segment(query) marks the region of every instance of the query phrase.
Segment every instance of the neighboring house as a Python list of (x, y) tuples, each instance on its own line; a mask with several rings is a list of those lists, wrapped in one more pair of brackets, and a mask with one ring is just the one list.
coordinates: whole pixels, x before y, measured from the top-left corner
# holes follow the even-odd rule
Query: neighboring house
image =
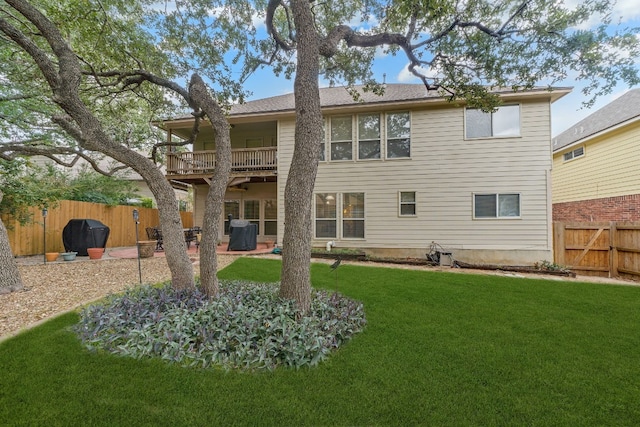
[(640, 221), (640, 88), (630, 91), (597, 111), (554, 138), (553, 167), (553, 221)]
[[(344, 88), (324, 88), (320, 91), (325, 130), (313, 201), (313, 246), (322, 248), (334, 241), (337, 248), (359, 248), (374, 256), (424, 257), (431, 243), (435, 242), (453, 253), (454, 258), (469, 262), (520, 264), (553, 259), (551, 227), (551, 142), (550, 125), (551, 103), (568, 93), (570, 89), (547, 90), (542, 88), (523, 93), (499, 92), (505, 104), (492, 114), (463, 107), (425, 89), (423, 85), (387, 84), (384, 97), (362, 92), (362, 102), (354, 101)], [(230, 115), (232, 147), (232, 172), (224, 208), (225, 235), (228, 231), (227, 215), (248, 220), (258, 225), (258, 241), (275, 240), (280, 244), (284, 228), (284, 190), (294, 146), (295, 111), (293, 93), (249, 102), (232, 108)], [(194, 185), (194, 224), (201, 224), (208, 185), (214, 163), (214, 137), (210, 127), (201, 130), (192, 152), (167, 154), (167, 179)], [(192, 126), (192, 117), (161, 123), (170, 138), (187, 136)]]

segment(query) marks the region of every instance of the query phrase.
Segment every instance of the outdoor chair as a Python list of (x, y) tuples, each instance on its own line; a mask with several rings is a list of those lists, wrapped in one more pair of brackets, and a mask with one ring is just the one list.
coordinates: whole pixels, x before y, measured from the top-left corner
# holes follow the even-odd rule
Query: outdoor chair
[(196, 240), (195, 235), (193, 228), (189, 228), (184, 230), (185, 237), (185, 241), (187, 245), (187, 248), (190, 248), (191, 241), (192, 242)]
[(156, 246), (155, 251), (163, 250), (163, 243), (161, 230), (155, 227), (147, 227), (146, 230), (147, 236), (149, 240), (156, 240)]

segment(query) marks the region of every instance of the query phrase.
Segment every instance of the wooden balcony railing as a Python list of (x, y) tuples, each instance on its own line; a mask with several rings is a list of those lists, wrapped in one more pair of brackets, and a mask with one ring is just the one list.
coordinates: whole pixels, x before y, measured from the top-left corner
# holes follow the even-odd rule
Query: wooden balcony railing
[[(215, 150), (204, 151), (173, 153), (167, 153), (167, 175), (179, 175), (212, 174), (215, 167)], [(258, 148), (232, 149), (232, 173), (241, 172), (254, 172), (275, 171), (277, 168), (277, 147), (264, 147)]]

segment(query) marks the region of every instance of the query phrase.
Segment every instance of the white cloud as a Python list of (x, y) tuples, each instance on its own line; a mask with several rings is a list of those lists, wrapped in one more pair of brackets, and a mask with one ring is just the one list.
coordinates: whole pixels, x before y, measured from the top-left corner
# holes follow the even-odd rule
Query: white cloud
[[(611, 10), (611, 17), (613, 25), (634, 23), (640, 16), (640, 8), (637, 0), (618, 0), (613, 6)], [(576, 28), (579, 29), (586, 30), (597, 26), (602, 23), (602, 15), (592, 15), (589, 19)], [(580, 0), (569, 0), (564, 2), (564, 5), (569, 9), (575, 9), (576, 6), (583, 2)]]
[[(409, 63), (407, 63), (398, 74), (396, 78), (398, 83), (419, 83), (421, 80), (409, 71)], [(427, 75), (428, 71), (424, 69), (418, 68), (423, 74)]]

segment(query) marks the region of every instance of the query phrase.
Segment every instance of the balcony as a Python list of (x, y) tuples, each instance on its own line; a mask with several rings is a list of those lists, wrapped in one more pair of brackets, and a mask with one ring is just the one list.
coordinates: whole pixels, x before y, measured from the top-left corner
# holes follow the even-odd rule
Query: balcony
[[(167, 153), (166, 173), (167, 179), (190, 184), (200, 184), (205, 183), (211, 178), (215, 165), (215, 150), (172, 153)], [(261, 147), (255, 148), (232, 149), (232, 156), (231, 177), (239, 177), (260, 178), (261, 181), (268, 177), (270, 181), (275, 179), (277, 172), (277, 147)]]

